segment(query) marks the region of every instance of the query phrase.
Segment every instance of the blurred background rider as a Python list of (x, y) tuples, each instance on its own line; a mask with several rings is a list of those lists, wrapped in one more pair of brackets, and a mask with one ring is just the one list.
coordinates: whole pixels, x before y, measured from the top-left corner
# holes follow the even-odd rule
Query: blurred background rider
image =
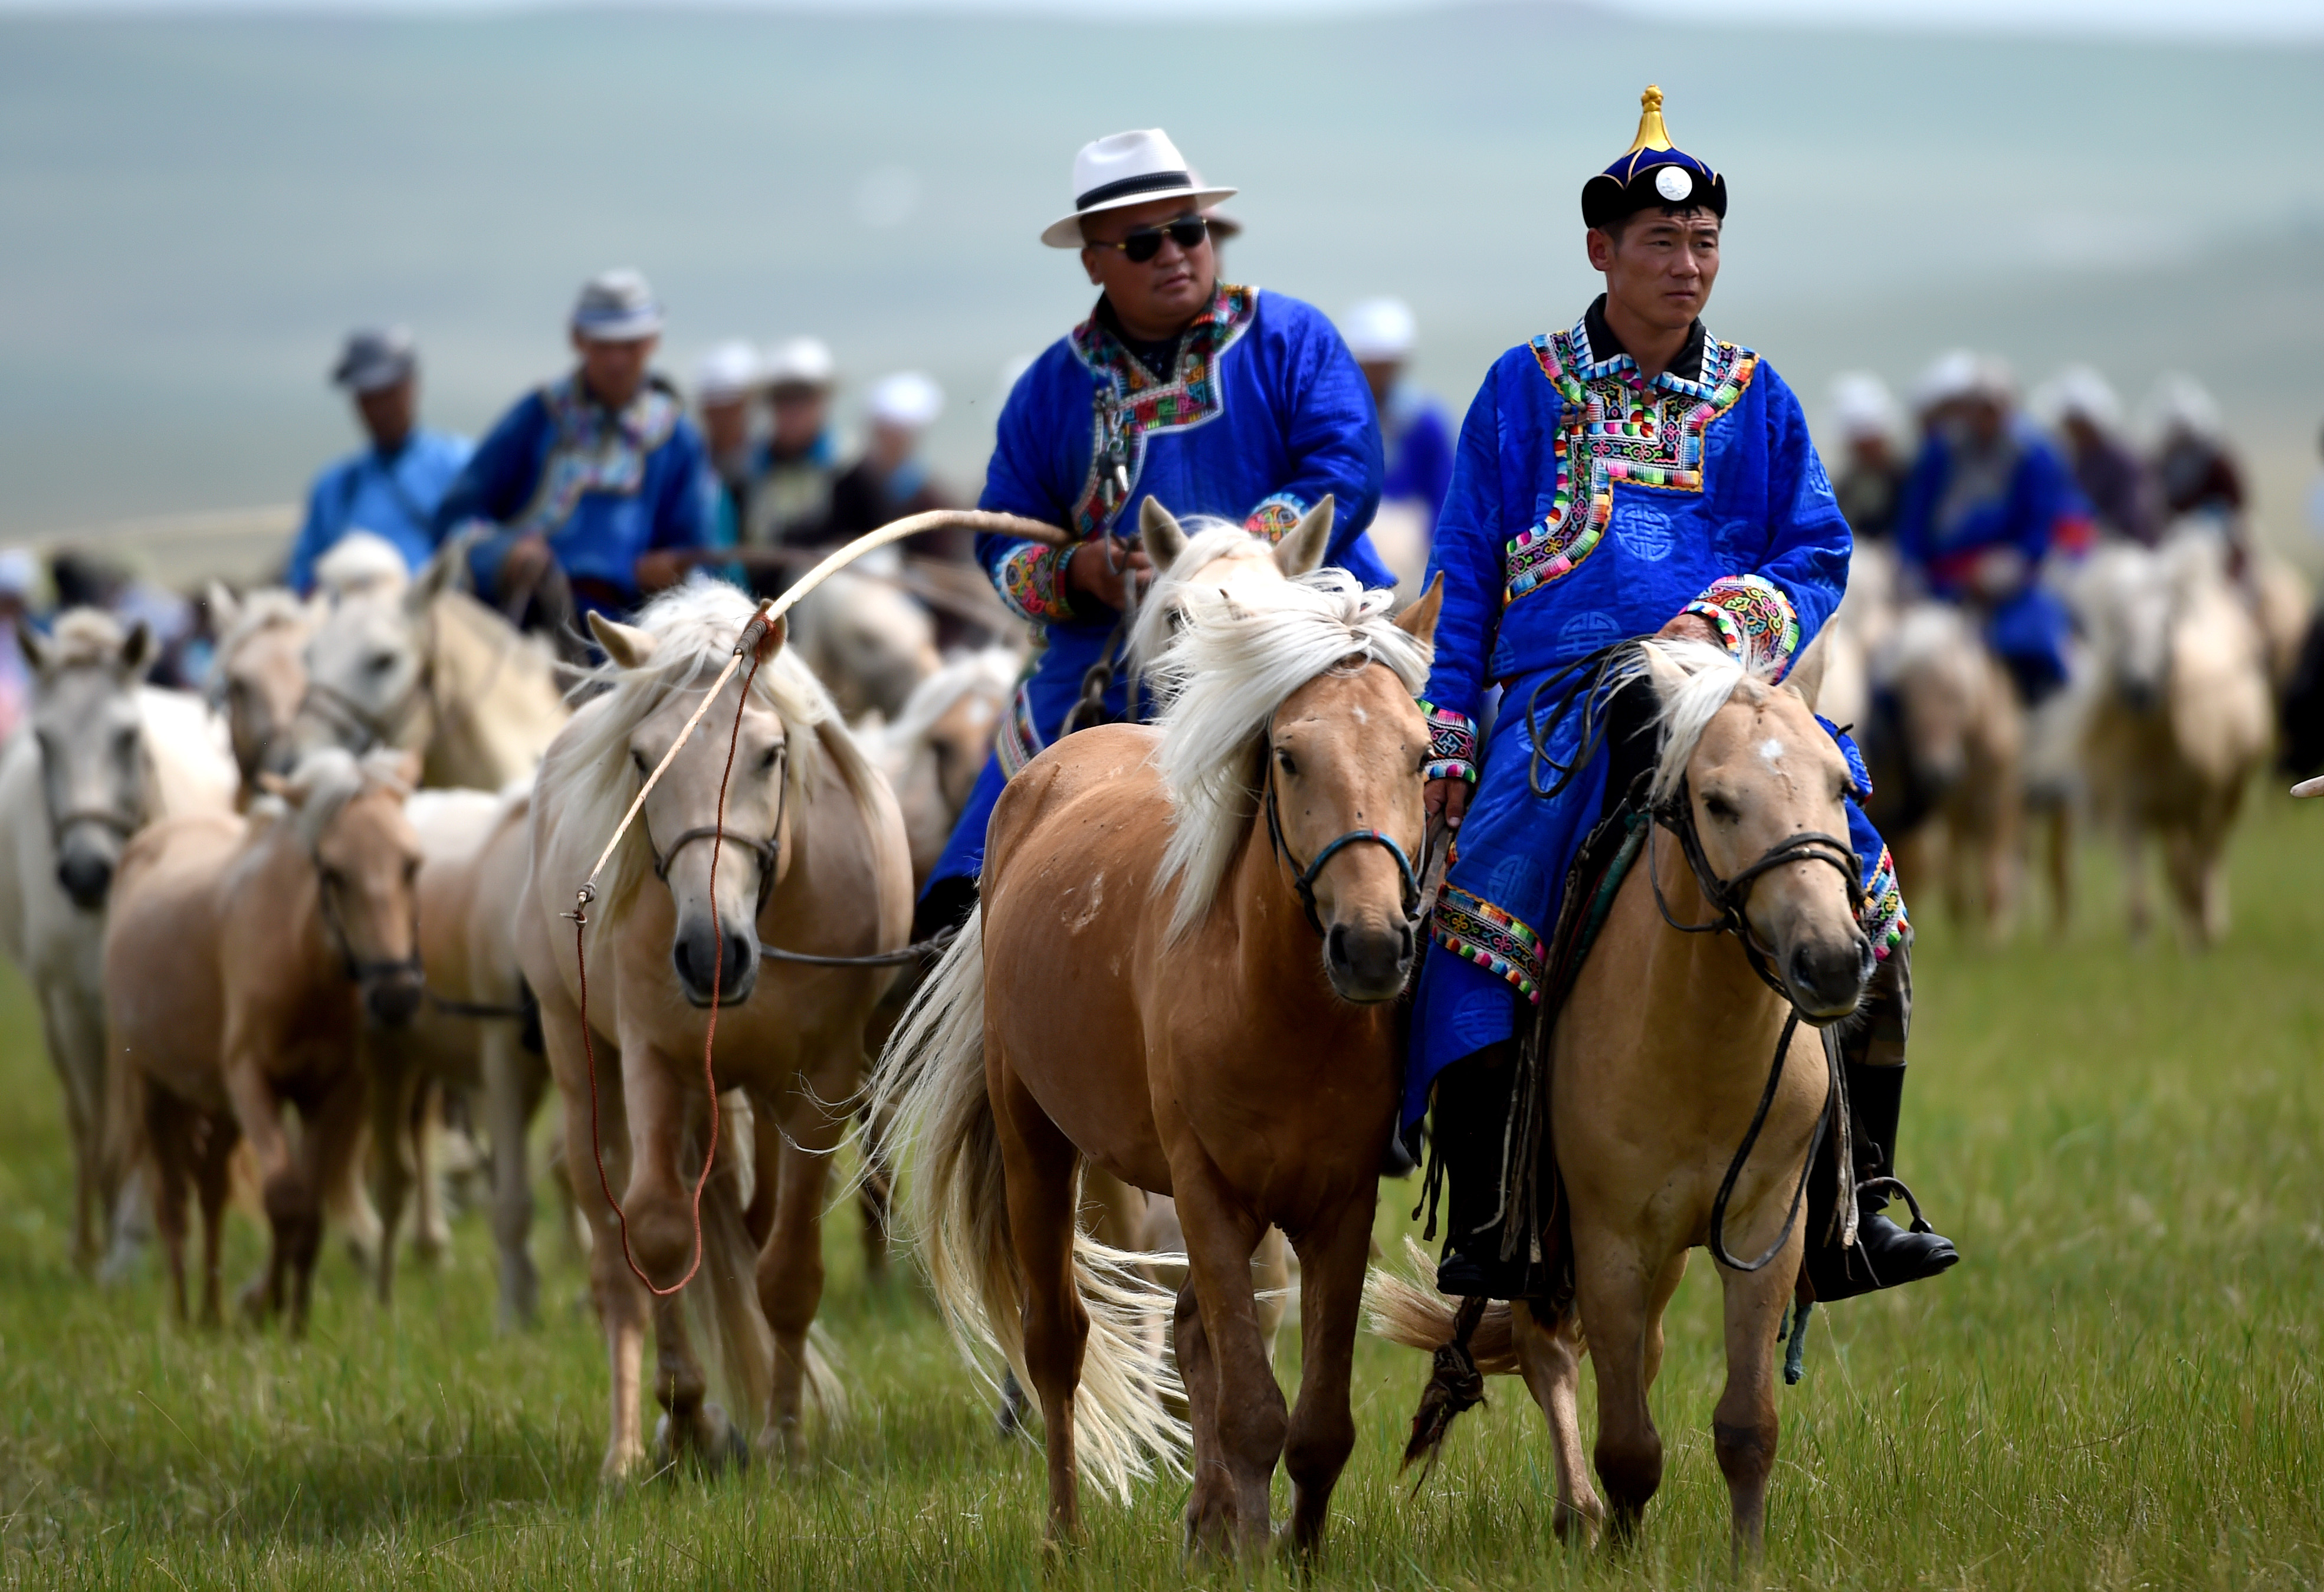
[(1418, 594), (1436, 521), (1452, 479), (1455, 428), (1442, 404), (1407, 378), (1406, 370), (1416, 344), (1416, 317), (1398, 298), (1379, 298), (1357, 304), (1346, 316), (1340, 329), (1373, 396), (1382, 436), (1384, 467), (1380, 509), (1369, 535), (1375, 549), (1397, 576), (1399, 594), (1408, 601)]
[[(839, 446), (831, 427), (830, 402), (835, 381), (835, 362), (827, 345), (813, 336), (798, 336), (768, 350), (761, 373), (770, 410), (770, 430), (742, 522), (742, 543), (752, 547), (811, 547), (827, 540), (834, 487), (838, 473)], [(785, 576), (768, 570), (756, 576), (763, 594), (779, 589)]]
[[(931, 474), (919, 452), (923, 436), (943, 412), (945, 397), (937, 383), (923, 372), (907, 371), (886, 376), (873, 385), (866, 401), (867, 435), (863, 456), (832, 484), (825, 540), (839, 543), (906, 516), (951, 505), (951, 499)], [(912, 551), (926, 556), (964, 561), (970, 555), (969, 538), (964, 532), (946, 531), (915, 536), (908, 545)]]
[(409, 329), (398, 327), (352, 332), (330, 376), (333, 382), (348, 392), (369, 446), (329, 465), (318, 476), (309, 494), (305, 516), (290, 557), (285, 583), (303, 596), (313, 589), (315, 563), (352, 529), (369, 530), (392, 543), (415, 572), (433, 556), (440, 539), (434, 519), (442, 500), (474, 450), (465, 437), (424, 428), (418, 424), (419, 382), (415, 342)]
[(517, 621), (572, 638), (571, 621), (591, 608), (619, 616), (651, 593), (683, 578), (689, 552), (715, 546), (717, 488), (705, 446), (674, 387), (650, 369), (665, 318), (646, 279), (633, 270), (615, 270), (590, 280), (578, 297), (568, 325), (576, 368), (520, 400), (481, 444), (436, 516), (439, 535), (481, 521), (468, 560), (479, 595)]
[(755, 435), (753, 405), (760, 389), (761, 361), (758, 351), (748, 342), (734, 340), (715, 345), (696, 365), (694, 397), (696, 415), (718, 490), (718, 542), (728, 545), (738, 538), (742, 514), (763, 464)]

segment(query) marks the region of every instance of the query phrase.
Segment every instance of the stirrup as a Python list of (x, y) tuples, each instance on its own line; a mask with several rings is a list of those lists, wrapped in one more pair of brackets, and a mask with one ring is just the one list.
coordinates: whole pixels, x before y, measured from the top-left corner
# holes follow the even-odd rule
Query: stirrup
[(1925, 1219), (1914, 1195), (1903, 1181), (1891, 1175), (1884, 1175), (1865, 1180), (1855, 1184), (1853, 1192), (1859, 1202), (1868, 1194), (1878, 1194), (1885, 1203), (1887, 1198), (1901, 1197), (1913, 1214), (1908, 1231), (1922, 1235), (1934, 1235), (1933, 1227)]

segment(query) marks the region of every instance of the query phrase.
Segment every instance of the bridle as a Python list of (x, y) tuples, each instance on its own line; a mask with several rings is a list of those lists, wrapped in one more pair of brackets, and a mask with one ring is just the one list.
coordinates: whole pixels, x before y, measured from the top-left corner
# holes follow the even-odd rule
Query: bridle
[[(1860, 913), (1864, 898), (1860, 858), (1844, 840), (1819, 832), (1800, 832), (1777, 842), (1729, 878), (1720, 879), (1706, 856), (1695, 821), (1689, 783), (1683, 776), (1674, 792), (1650, 808), (1654, 825), (1673, 832), (1713, 918), (1702, 924), (1680, 923), (1671, 912), (1660, 884), (1654, 836), (1650, 832), (1646, 844), (1649, 878), (1657, 908), (1667, 925), (1683, 934), (1734, 934), (1754, 973), (1786, 1003), (1787, 1013), (1754, 1117), (1726, 1171), (1711, 1210), (1707, 1245), (1717, 1264), (1742, 1273), (1756, 1273), (1773, 1262), (1789, 1243), (1805, 1201), (1808, 1183), (1827, 1133), (1837, 1131), (1841, 1181), (1853, 1184), (1844, 1072), (1831, 1026), (1818, 1026), (1827, 1064), (1828, 1087), (1783, 1227), (1774, 1244), (1753, 1260), (1738, 1259), (1725, 1247), (1725, 1219), (1735, 1186), (1768, 1116), (1802, 1014), (1745, 915), (1751, 886), (1763, 875), (1794, 863), (1821, 862), (1842, 874), (1853, 917)], [(1853, 1242), (1856, 1214), (1853, 1199), (1839, 1201), (1843, 1245)]]
[(777, 748), (778, 805), (769, 835), (763, 841), (738, 833), (717, 824), (688, 829), (677, 836), (666, 851), (654, 848), (650, 823), (644, 833), (649, 847), (652, 851), (655, 879), (667, 885), (669, 868), (682, 849), (697, 842), (715, 840), (723, 846), (738, 846), (756, 856), (760, 863), (760, 876), (753, 917), (762, 912), (777, 883), (782, 835), (788, 796), (788, 742)]
[(401, 974), (424, 982), (424, 966), (420, 952), (419, 914), (416, 894), (413, 904), (411, 932), (412, 954), (401, 959), (362, 959), (355, 955), (335, 894), (332, 873), (325, 865), (318, 849), (309, 849), (309, 860), (316, 871), (318, 909), (328, 939), (339, 955), (346, 978), (359, 986)]
[(1416, 871), (1409, 856), (1393, 836), (1373, 827), (1346, 831), (1324, 844), (1304, 868), (1292, 853), (1282, 829), (1277, 801), (1270, 717), (1262, 741), (1262, 754), (1266, 759), (1263, 800), (1272, 853), (1294, 872), (1293, 885), (1310, 924), (1319, 936), (1326, 934), (1316, 906), (1315, 884), (1327, 864), (1342, 851), (1359, 844), (1377, 844), (1388, 851), (1398, 869), (1402, 909), (1407, 926), (1417, 924), (1421, 901), (1420, 881), (1429, 867), (1431, 839), (1425, 829), (1421, 866)]

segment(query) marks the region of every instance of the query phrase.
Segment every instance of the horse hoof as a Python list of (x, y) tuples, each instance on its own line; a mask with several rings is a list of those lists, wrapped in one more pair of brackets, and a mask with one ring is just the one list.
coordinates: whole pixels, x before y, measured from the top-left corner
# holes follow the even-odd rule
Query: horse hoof
[(667, 1411), (658, 1419), (654, 1431), (650, 1450), (657, 1472), (670, 1468), (680, 1459), (691, 1459), (707, 1469), (747, 1468), (751, 1457), (749, 1442), (739, 1428), (716, 1403), (705, 1403), (693, 1419), (693, 1436), (681, 1453), (674, 1445), (672, 1418)]

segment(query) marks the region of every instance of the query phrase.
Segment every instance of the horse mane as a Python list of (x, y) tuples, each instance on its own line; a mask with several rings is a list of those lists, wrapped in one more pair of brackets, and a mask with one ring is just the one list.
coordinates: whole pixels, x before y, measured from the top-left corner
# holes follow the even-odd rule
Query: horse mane
[(106, 667), (118, 662), (128, 636), (115, 617), (98, 609), (82, 607), (69, 610), (57, 620), (48, 639), (51, 648), (49, 668), (55, 670), (80, 667)]
[(1213, 516), (1190, 516), (1181, 523), (1187, 540), (1179, 556), (1159, 573), (1139, 604), (1128, 638), (1126, 656), (1134, 669), (1142, 672), (1154, 667), (1171, 640), (1173, 598), (1201, 570), (1222, 559), (1272, 559), (1275, 547), (1235, 523)]
[(1023, 667), (1019, 656), (1008, 647), (993, 646), (954, 659), (916, 686), (893, 721), (882, 732), (887, 745), (900, 747), (920, 739), (968, 694), (982, 686), (993, 686), (1005, 692), (1013, 686)]
[(1655, 801), (1666, 800), (1675, 793), (1704, 732), (1720, 712), (1738, 696), (1748, 706), (1764, 701), (1774, 682), (1771, 668), (1750, 669), (1721, 648), (1694, 640), (1656, 639), (1640, 642), (1638, 667), (1657, 673), (1656, 661), (1672, 667), (1683, 677), (1674, 687), (1659, 689), (1656, 719), (1661, 730), (1660, 751), (1650, 790)]
[(304, 754), (284, 784), (300, 797), (295, 805), (278, 796), (270, 799), (280, 805), (270, 814), (291, 825), (293, 835), (310, 854), (317, 850), (336, 818), (349, 802), (373, 790), (384, 788), (401, 797), (412, 794), (400, 769), (403, 754), (392, 749), (376, 750), (359, 759), (341, 747), (319, 748)]
[[(569, 793), (567, 818), (585, 834), (611, 836), (637, 792), (626, 750), (630, 734), (673, 695), (704, 688), (726, 662), (756, 605), (736, 588), (703, 575), (655, 597), (633, 620), (658, 645), (641, 667), (626, 669), (609, 660), (581, 671), (577, 691), (594, 688), (603, 693), (586, 704), (543, 760), (539, 788), (561, 787)], [(778, 715), (790, 733), (787, 771), (788, 801), (803, 807), (826, 755), (862, 812), (870, 833), (879, 835), (875, 795), (880, 779), (846, 728), (825, 688), (787, 646), (759, 668), (752, 689), (755, 699)], [(651, 867), (642, 825), (633, 825), (615, 854), (600, 921), (609, 921)]]
[(1257, 809), (1265, 731), (1283, 700), (1326, 671), (1382, 664), (1416, 695), (1425, 686), (1432, 649), (1392, 622), (1393, 591), (1369, 591), (1342, 569), (1324, 569), (1266, 590), (1262, 600), (1198, 589), (1187, 593), (1183, 626), (1156, 664), (1170, 698), (1157, 722), (1162, 741), (1153, 758), (1172, 802), (1171, 831), (1154, 888), (1179, 887), (1169, 934), (1182, 937), (1206, 916)]

